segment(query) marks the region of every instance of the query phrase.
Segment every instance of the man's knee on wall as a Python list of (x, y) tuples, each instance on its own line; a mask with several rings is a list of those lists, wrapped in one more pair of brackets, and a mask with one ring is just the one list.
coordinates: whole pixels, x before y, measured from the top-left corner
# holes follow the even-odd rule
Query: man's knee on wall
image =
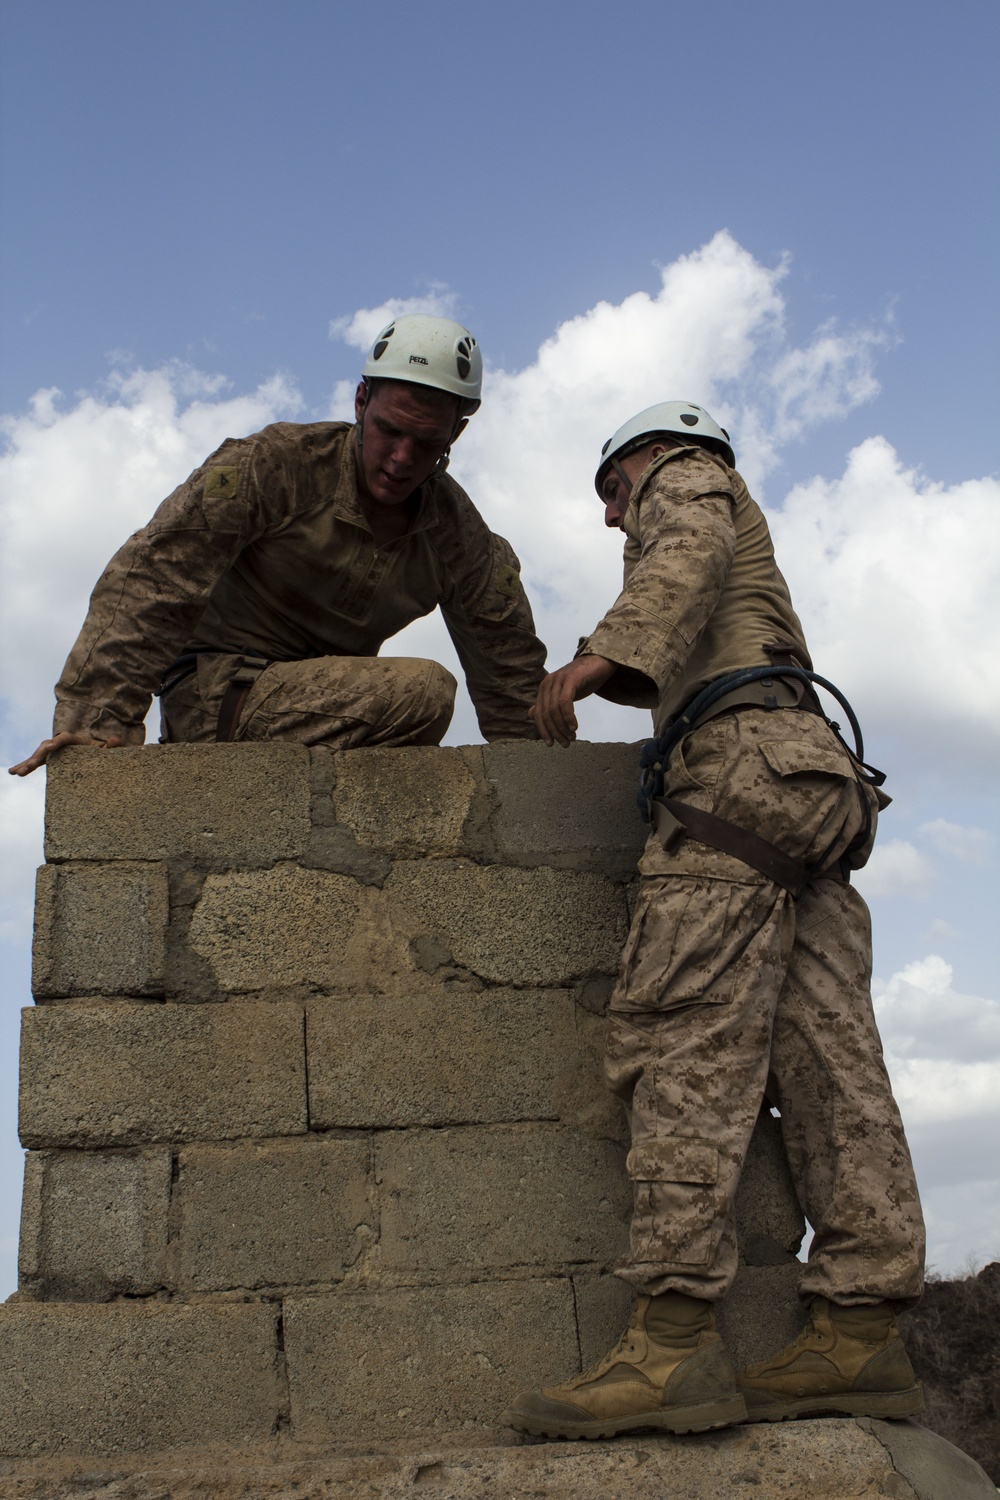
[(425, 743), (436, 744), (447, 730), (454, 711), (457, 683), (453, 674), (437, 661), (427, 661), (423, 665), (427, 668), (423, 691), (415, 707), (413, 729), (426, 736)]

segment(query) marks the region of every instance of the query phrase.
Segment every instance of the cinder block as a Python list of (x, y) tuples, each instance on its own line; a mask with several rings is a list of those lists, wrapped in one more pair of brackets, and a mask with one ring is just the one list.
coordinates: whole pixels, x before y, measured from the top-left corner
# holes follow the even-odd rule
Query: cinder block
[(383, 894), (341, 874), (283, 864), (270, 871), (209, 875), (191, 921), (189, 940), (194, 951), (210, 965), (221, 990), (233, 993), (305, 986), (336, 990), (369, 989), (377, 992), (391, 986), (395, 972), (414, 973), (405, 937), (397, 937), (385, 922), (379, 923), (373, 899)]
[(737, 1193), (735, 1207), (740, 1258), (751, 1265), (769, 1265), (795, 1261), (805, 1233), (805, 1220), (797, 1199), (782, 1139), (779, 1121), (765, 1108), (759, 1116), (751, 1141)]
[(334, 808), (338, 822), (347, 826), (361, 846), (392, 857), (412, 859), (424, 855), (452, 855), (464, 852), (463, 831), (476, 791), (476, 780), (470, 768), (470, 757), (478, 761), (479, 749), (434, 747), (374, 748), (342, 752), (335, 756)]
[(103, 1301), (117, 1295), (146, 1295), (164, 1286), (171, 1165), (169, 1150), (146, 1150), (126, 1152), (30, 1152), (26, 1159), (19, 1266), (21, 1291), (42, 1300)]
[(33, 991), (40, 998), (92, 995), (156, 996), (163, 994), (166, 934), (169, 906), (167, 874), (163, 865), (116, 863), (42, 866), (37, 875), (35, 932), (33, 950)]
[(518, 869), (501, 866), (486, 867), (447, 861), (397, 864), (383, 894), (396, 899), (417, 931), (437, 941), (452, 957), (455, 964), (490, 983), (532, 986), (558, 986), (593, 974), (616, 974), (627, 928), (627, 913), (623, 888), (602, 876), (547, 869)]
[(467, 973), (490, 983), (554, 987), (597, 974), (616, 974), (627, 927), (624, 888), (601, 876), (561, 871), (480, 866), (441, 859), (398, 863), (382, 889), (361, 885), (347, 876), (285, 864), (267, 871), (209, 875), (192, 918), (189, 939), (192, 949), (209, 964), (222, 991), (237, 993), (307, 987), (342, 993), (403, 994), (437, 985), (437, 968)]
[(387, 1267), (416, 1271), (461, 1267), (468, 1271), (529, 1266), (615, 1262), (625, 1248), (632, 1197), (621, 1148), (610, 1142), (584, 1138), (572, 1130), (541, 1126), (509, 1127), (499, 1126), (385, 1133), (375, 1142), (381, 1216), (380, 1253)]
[(805, 1324), (806, 1310), (796, 1293), (803, 1267), (797, 1261), (786, 1265), (740, 1267), (732, 1287), (718, 1307), (717, 1323), (737, 1370), (756, 1362), (783, 1348), (795, 1338)]
[(632, 874), (648, 833), (634, 804), (639, 775), (638, 744), (577, 742), (565, 750), (553, 750), (538, 742), (490, 744), (482, 750), (486, 776), (496, 799), (490, 826), (498, 859), (505, 864), (541, 864), (621, 875)]
[(367, 1138), (272, 1142), (224, 1147), (195, 1147), (182, 1152), (176, 1194), (179, 1202), (180, 1281), (183, 1288), (199, 1291), (336, 1282), (376, 1233), (374, 1210), (369, 1202), (370, 1145)]
[(276, 1428), (280, 1405), (276, 1308), (266, 1305), (129, 1303), (105, 1305), (17, 1303), (0, 1307), (0, 1453), (16, 1458), (55, 1453), (107, 1453), (208, 1443), (242, 1443), (267, 1440)]
[(287, 1297), (284, 1304), (284, 1335), (290, 1389), (293, 1439), (310, 1441), (410, 1439), (414, 1434), (474, 1427), (498, 1428), (505, 1408), (521, 1389), (561, 1376), (578, 1365), (571, 1284), (561, 1280), (477, 1284), (470, 1286)]
[(601, 1072), (604, 1019), (581, 1010), (565, 990), (471, 990), (450, 986), (402, 997), (317, 998), (307, 1006), (307, 1045), (310, 1121), (313, 1128), (384, 1127), (559, 1119), (618, 1139), (622, 1129), (621, 1113), (606, 1090)]
[(228, 1004), (91, 1006), (72, 1004), (26, 1009), (22, 1014), (20, 1125), (22, 1143), (30, 1147), (80, 1148), (299, 1134), (306, 1130), (306, 1099), (302, 1010), (298, 1005), (234, 1001)]
[(309, 751), (303, 746), (286, 744), (131, 746), (100, 754), (82, 748), (65, 750), (49, 764), (46, 812), (46, 858), (53, 861), (120, 859), (147, 860), (186, 858), (206, 869), (254, 867), (299, 855), (307, 845), (310, 828)]

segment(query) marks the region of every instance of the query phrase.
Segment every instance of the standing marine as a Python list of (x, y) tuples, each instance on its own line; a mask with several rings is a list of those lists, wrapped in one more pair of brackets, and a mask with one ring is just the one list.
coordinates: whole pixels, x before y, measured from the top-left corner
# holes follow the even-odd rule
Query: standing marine
[[(568, 745), (576, 735), (574, 701), (591, 693), (655, 711), (657, 739), (646, 757), (646, 802), (654, 825), (640, 863), (641, 889), (611, 1006), (605, 1074), (629, 1110), (634, 1201), (629, 1254), (617, 1272), (639, 1293), (629, 1327), (616, 1347), (583, 1373), (518, 1399), (508, 1419), (536, 1436), (602, 1437), (646, 1427), (676, 1432), (827, 1413), (903, 1418), (920, 1409), (920, 1391), (896, 1328), (895, 1314), (921, 1295), (924, 1239), (917, 1186), (872, 1011), (870, 914), (849, 879), (872, 848), (883, 779), (849, 750), (820, 708), (803, 631), (776, 563), (766, 521), (737, 470), (728, 434), (698, 405), (674, 400), (648, 408), (621, 427), (605, 446), (595, 480), (608, 526), (625, 532), (625, 583), (620, 596), (570, 662), (544, 679), (532, 714), (545, 743)], [(815, 1234), (799, 1285), (809, 1321), (794, 1344), (737, 1374), (715, 1329), (714, 1310), (737, 1273), (734, 1197), (764, 1099), (776, 1106), (796, 1191)]]
[(485, 739), (538, 737), (528, 712), (543, 673), (545, 649), (536, 636), (516, 557), (506, 540), (492, 533), (462, 488), (446, 472), (449, 450), (481, 403), (482, 356), (470, 331), (448, 318), (406, 314), (382, 329), (369, 354), (355, 397), (356, 422), (276, 423), (247, 438), (228, 439), (161, 504), (150, 522), (121, 547), (94, 588), (86, 620), (57, 685), (53, 736), (11, 772), (25, 776), (65, 744), (104, 746), (141, 743), (152, 693), (160, 693), (163, 742), (290, 740), (338, 749), (367, 745), (439, 744), (453, 712), (456, 681), (438, 662), (378, 656), (383, 642), (439, 605), (455, 645)]

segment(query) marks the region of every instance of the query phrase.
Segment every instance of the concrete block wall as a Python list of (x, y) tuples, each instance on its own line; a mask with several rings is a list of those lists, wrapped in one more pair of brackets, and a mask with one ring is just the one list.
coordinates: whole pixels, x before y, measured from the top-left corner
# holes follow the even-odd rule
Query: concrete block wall
[[(625, 936), (642, 830), (634, 809), (635, 746), (583, 743), (561, 753), (534, 744), (333, 753), (293, 746), (187, 746), (63, 752), (49, 770), (45, 867), (38, 873), (34, 1006), (24, 1011), (20, 1122), (26, 1162), (19, 1293), (0, 1310), (0, 1452), (111, 1451), (210, 1442), (335, 1443), (497, 1429), (504, 1406), (522, 1386), (565, 1374), (597, 1356), (621, 1331), (631, 1295), (610, 1273), (627, 1240), (626, 1120), (602, 1087), (604, 1012)], [(774, 1120), (761, 1117), (738, 1206), (744, 1264), (726, 1312), (726, 1332), (738, 1358), (757, 1358), (797, 1326), (795, 1253), (803, 1230)]]

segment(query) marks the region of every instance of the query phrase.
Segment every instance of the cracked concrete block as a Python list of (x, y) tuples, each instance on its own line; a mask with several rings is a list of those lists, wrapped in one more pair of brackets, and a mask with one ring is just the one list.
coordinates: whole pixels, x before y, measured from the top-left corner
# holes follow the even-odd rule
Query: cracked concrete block
[(19, 1265), (21, 1291), (40, 1300), (106, 1301), (117, 1295), (147, 1295), (164, 1286), (171, 1169), (170, 1152), (164, 1149), (121, 1152), (30, 1152), (26, 1158)]
[(98, 1148), (163, 1142), (299, 1134), (307, 1129), (303, 1015), (299, 1005), (259, 1002), (196, 1005), (124, 1004), (113, 1006), (64, 1005), (25, 1009), (22, 1013), (20, 1129), (22, 1143), (30, 1147)]
[(626, 1246), (633, 1191), (624, 1171), (624, 1150), (611, 1142), (584, 1138), (574, 1131), (557, 1127), (471, 1127), (386, 1133), (376, 1138), (376, 1172), (381, 1213), (380, 1255), (387, 1267), (417, 1271), (460, 1267), (477, 1273), (489, 1269), (587, 1263), (609, 1264), (619, 1258)]
[(370, 1142), (365, 1137), (352, 1139), (302, 1140), (190, 1148), (180, 1153), (177, 1185), (180, 1285), (186, 1290), (208, 1291), (337, 1282), (376, 1232), (375, 1214), (369, 1200)]
[(805, 1234), (805, 1221), (796, 1194), (783, 1144), (779, 1120), (765, 1106), (756, 1123), (737, 1192), (735, 1207), (740, 1257), (749, 1265), (794, 1263)]
[[(998, 1487), (974, 1459), (943, 1437), (913, 1422), (886, 1421), (863, 1418), (857, 1422), (857, 1427), (878, 1441), (891, 1460), (895, 1475), (905, 1483), (916, 1500), (993, 1500)], [(909, 1499), (901, 1485), (896, 1493)]]
[(107, 1453), (208, 1443), (244, 1443), (268, 1440), (276, 1426), (281, 1400), (277, 1370), (277, 1309), (269, 1305), (128, 1303), (94, 1306), (78, 1303), (8, 1303), (0, 1308), (0, 1452), (16, 1458), (46, 1453)]
[(601, 1070), (605, 1020), (580, 1009), (566, 990), (470, 990), (451, 985), (429, 993), (313, 1000), (307, 1007), (307, 1046), (311, 1127), (387, 1127), (557, 1119), (590, 1133), (622, 1138), (624, 1123), (621, 1107), (606, 1090)]
[(439, 941), (452, 956), (454, 964), (491, 984), (553, 987), (596, 974), (616, 974), (627, 929), (627, 914), (623, 888), (603, 876), (548, 869), (522, 869), (439, 861), (398, 864), (385, 888), (420, 932)]
[(37, 873), (35, 927), (33, 949), (33, 992), (42, 999), (87, 995), (157, 996), (163, 994), (169, 898), (166, 869), (161, 864), (134, 864), (119, 861), (102, 864), (45, 865)]
[(374, 1431), (383, 1439), (409, 1439), (416, 1433), (499, 1426), (501, 1413), (521, 1389), (563, 1376), (578, 1365), (572, 1293), (569, 1281), (559, 1280), (286, 1297), (284, 1304), (284, 1333), (291, 1401), (291, 1434), (299, 1441), (370, 1440)]
[(409, 935), (394, 931), (383, 893), (344, 875), (283, 864), (270, 871), (209, 875), (191, 921), (189, 939), (192, 949), (210, 965), (220, 988), (231, 993), (303, 987), (349, 991), (356, 988), (376, 992), (392, 987), (400, 970), (407, 980), (416, 969), (408, 948)]
[(542, 864), (621, 875), (633, 873), (649, 830), (640, 818), (635, 802), (639, 771), (639, 744), (576, 742), (566, 750), (552, 749), (540, 743), (495, 743), (482, 748), (486, 776), (496, 799), (490, 825), (497, 858), (506, 864)]
[(627, 926), (624, 888), (598, 875), (549, 870), (487, 867), (441, 859), (398, 863), (381, 890), (323, 870), (284, 865), (265, 871), (209, 875), (191, 921), (189, 940), (192, 950), (210, 965), (220, 990), (231, 993), (311, 989), (337, 993), (398, 994), (438, 986), (442, 969), (498, 984), (552, 988), (595, 975), (616, 973)]
[(464, 852), (463, 832), (478, 785), (469, 765), (470, 748), (415, 747), (399, 748), (370, 747), (336, 754), (333, 805), (338, 822), (347, 826), (360, 846), (392, 857), (408, 859), (430, 855), (454, 855)]
[(151, 860), (185, 857), (207, 869), (259, 866), (299, 855), (307, 846), (310, 830), (309, 752), (303, 745), (265, 744), (134, 746), (98, 754), (84, 748), (69, 748), (49, 762), (46, 809), (46, 857), (49, 861), (122, 859)]

